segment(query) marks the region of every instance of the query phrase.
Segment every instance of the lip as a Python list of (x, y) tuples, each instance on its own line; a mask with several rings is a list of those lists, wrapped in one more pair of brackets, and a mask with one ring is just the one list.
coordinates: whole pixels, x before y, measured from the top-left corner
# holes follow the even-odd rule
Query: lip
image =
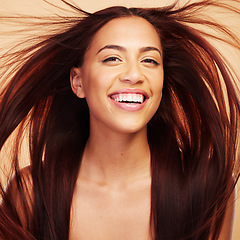
[(145, 93), (147, 92), (141, 89), (133, 89), (129, 88), (127, 89), (122, 89), (115, 91), (108, 95), (110, 98), (112, 95), (119, 94), (129, 93), (136, 94), (142, 94), (147, 100), (149, 97), (147, 93)]
[[(119, 108), (124, 110), (126, 111), (133, 112), (138, 111), (144, 108), (145, 105), (149, 98), (149, 96), (144, 90), (138, 89), (120, 89), (120, 90), (112, 92), (112, 93), (108, 95), (109, 98), (112, 103)], [(118, 94), (132, 94), (130, 93), (135, 94), (142, 94), (144, 97), (144, 102), (140, 104), (141, 103), (127, 103), (117, 102), (112, 99), (111, 96)]]

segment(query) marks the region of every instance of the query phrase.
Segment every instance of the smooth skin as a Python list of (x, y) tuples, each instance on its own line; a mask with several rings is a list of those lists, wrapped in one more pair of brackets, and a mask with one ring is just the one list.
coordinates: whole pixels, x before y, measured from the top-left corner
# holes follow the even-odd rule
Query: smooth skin
[[(72, 69), (70, 77), (73, 92), (80, 98), (86, 98), (90, 112), (90, 136), (86, 145), (72, 203), (69, 240), (75, 240), (143, 240), (152, 239), (149, 228), (151, 175), (150, 174), (150, 152), (147, 137), (147, 124), (157, 110), (161, 100), (164, 74), (162, 62), (162, 48), (157, 32), (149, 22), (139, 17), (125, 17), (110, 21), (99, 30), (94, 37), (90, 47), (86, 53), (82, 67)], [(131, 106), (123, 109), (119, 103), (115, 103), (111, 97), (115, 93), (123, 93), (127, 90), (146, 94), (147, 98), (140, 110), (131, 110)], [(224, 227), (221, 240), (231, 239), (233, 213), (231, 205), (226, 216), (226, 222), (232, 221), (230, 226)]]

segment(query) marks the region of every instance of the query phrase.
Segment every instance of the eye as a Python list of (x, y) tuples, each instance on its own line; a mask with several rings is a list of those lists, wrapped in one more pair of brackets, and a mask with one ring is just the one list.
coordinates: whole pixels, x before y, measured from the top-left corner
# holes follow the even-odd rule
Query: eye
[(155, 65), (157, 66), (160, 65), (156, 60), (149, 58), (142, 60), (142, 62)]
[(117, 57), (109, 57), (107, 58), (102, 61), (103, 63), (112, 62), (120, 62), (121, 60)]

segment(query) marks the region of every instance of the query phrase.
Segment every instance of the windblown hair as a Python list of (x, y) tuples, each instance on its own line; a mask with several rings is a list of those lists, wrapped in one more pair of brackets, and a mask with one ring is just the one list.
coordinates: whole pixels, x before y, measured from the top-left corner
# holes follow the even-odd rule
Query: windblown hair
[[(222, 225), (227, 203), (238, 177), (237, 160), (237, 134), (240, 108), (235, 75), (226, 60), (211, 43), (210, 38), (226, 43), (239, 50), (240, 46), (238, 38), (227, 28), (213, 20), (203, 17), (203, 12), (210, 7), (226, 10), (240, 16), (239, 10), (220, 1), (204, 0), (199, 2), (189, 3), (181, 7), (176, 4), (167, 7), (146, 9), (141, 8), (112, 7), (93, 13), (88, 13), (72, 5), (80, 17), (59, 17), (59, 22), (54, 21), (59, 30), (41, 37), (39, 42), (13, 53), (8, 51), (3, 57), (5, 71), (1, 74), (5, 84), (0, 94), (0, 149), (15, 132), (16, 138), (13, 143), (11, 165), (15, 175), (9, 180), (6, 190), (2, 185), (1, 190), (2, 199), (0, 211), (0, 238), (5, 239), (46, 239), (50, 240), (68, 239), (71, 203), (85, 145), (89, 135), (89, 111), (86, 100), (77, 98), (71, 89), (69, 78), (70, 69), (74, 66), (81, 66), (84, 60), (84, 55), (97, 31), (112, 19), (130, 16), (137, 16), (145, 19), (153, 25), (159, 35), (163, 48), (164, 83), (162, 101), (156, 113), (148, 125), (148, 137), (151, 153), (152, 186), (151, 191), (151, 229), (154, 240), (191, 240), (218, 239)], [(28, 136), (30, 164), (28, 170), (22, 170), (19, 166), (21, 145), (26, 134)], [(224, 35), (219, 37), (214, 33), (208, 33), (198, 28), (198, 26), (213, 28)], [(235, 171), (236, 178), (231, 177)], [(61, 25), (67, 26), (62, 30)]]

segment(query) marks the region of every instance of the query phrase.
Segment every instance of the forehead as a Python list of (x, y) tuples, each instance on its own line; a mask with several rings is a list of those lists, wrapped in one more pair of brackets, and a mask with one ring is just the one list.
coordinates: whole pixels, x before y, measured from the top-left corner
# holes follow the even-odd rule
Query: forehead
[(122, 45), (126, 47), (133, 48), (139, 46), (139, 47), (146, 46), (152, 46), (157, 47), (161, 50), (161, 45), (159, 36), (157, 32), (153, 26), (149, 22), (143, 18), (134, 16), (128, 17), (123, 17), (115, 19), (110, 21), (101, 28), (95, 35), (90, 46), (90, 49), (97, 49), (102, 47), (108, 44), (113, 44)]

